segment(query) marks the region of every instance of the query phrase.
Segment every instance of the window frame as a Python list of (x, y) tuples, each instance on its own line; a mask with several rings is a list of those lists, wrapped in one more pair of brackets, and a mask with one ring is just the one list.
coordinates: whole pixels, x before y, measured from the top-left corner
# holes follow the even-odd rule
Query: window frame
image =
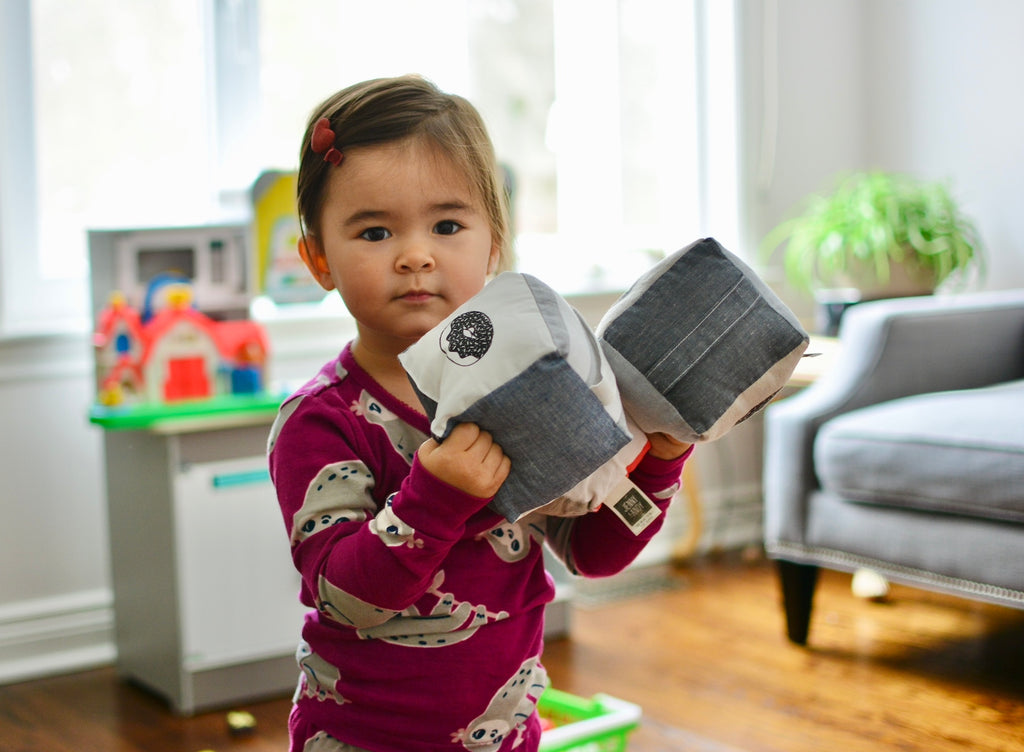
[[(37, 260), (38, 254), (35, 148), (34, 100), (31, 58), (31, 15), (30, 0), (5, 0), (0, 6), (0, 121), (0, 337), (82, 329), (86, 288), (85, 279), (44, 280)], [(38, 301), (46, 301), (50, 309), (48, 315), (38, 316)]]

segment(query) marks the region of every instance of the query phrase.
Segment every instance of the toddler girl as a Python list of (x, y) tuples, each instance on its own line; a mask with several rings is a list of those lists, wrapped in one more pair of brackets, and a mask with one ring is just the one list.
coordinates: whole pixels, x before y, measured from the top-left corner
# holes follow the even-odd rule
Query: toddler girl
[[(612, 575), (634, 559), (660, 525), (658, 521), (636, 537), (607, 509), (573, 519), (533, 513), (512, 524), (486, 508), (509, 472), (510, 460), (488, 434), (472, 424), (460, 424), (441, 445), (429, 437), (429, 424), (397, 356), (483, 287), (489, 276), (507, 266), (510, 241), (505, 198), (489, 137), (476, 110), (462, 98), (443, 93), (426, 80), (411, 76), (365, 82), (342, 90), (315, 109), (304, 137), (298, 181), (302, 260), (325, 290), (337, 289), (356, 323), (358, 337), (282, 405), (270, 437), (269, 463), (301, 583), (301, 601), (309, 607), (297, 656), (301, 673), (290, 722), (291, 752), (433, 752), (437, 750), (536, 751), (541, 733), (535, 704), (546, 683), (541, 657), (544, 607), (555, 594), (540, 551), (545, 538), (573, 572), (588, 576)], [(631, 474), (632, 480), (664, 510), (678, 484), (686, 445), (652, 435), (650, 451)]]

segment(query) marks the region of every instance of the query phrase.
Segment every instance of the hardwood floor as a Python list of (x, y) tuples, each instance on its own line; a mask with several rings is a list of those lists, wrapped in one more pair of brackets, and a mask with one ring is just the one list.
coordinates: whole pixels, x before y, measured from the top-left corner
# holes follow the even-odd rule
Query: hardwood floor
[[(556, 687), (585, 697), (601, 691), (642, 705), (644, 724), (630, 736), (629, 752), (795, 752), (900, 750), (914, 752), (1024, 750), (1024, 612), (895, 586), (887, 604), (866, 603), (850, 595), (848, 575), (822, 572), (807, 649), (786, 642), (772, 565), (762, 560), (744, 561), (733, 558), (655, 572), (657, 588), (606, 600), (590, 598), (575, 611), (571, 639), (549, 642), (544, 661)], [(184, 719), (172, 716), (158, 698), (124, 682), (110, 668), (0, 687), (0, 752), (230, 752), (283, 752), (288, 698), (239, 706), (255, 715), (258, 728), (246, 739), (230, 736), (224, 711)]]
[(816, 598), (808, 649), (786, 642), (773, 566), (762, 562), (703, 564), (679, 572), (683, 588), (578, 614), (571, 642), (552, 644), (545, 659), (556, 686), (584, 696), (602, 690), (641, 704), (652, 731), (666, 726), (700, 736), (706, 746), (670, 746), (653, 737), (648, 746), (646, 727), (635, 733), (631, 749), (646, 752), (683, 749), (777, 752), (861, 751), (889, 749), (935, 752), (950, 750), (1024, 750), (1024, 612), (895, 586), (887, 604), (864, 602), (851, 596), (848, 575), (823, 571)]

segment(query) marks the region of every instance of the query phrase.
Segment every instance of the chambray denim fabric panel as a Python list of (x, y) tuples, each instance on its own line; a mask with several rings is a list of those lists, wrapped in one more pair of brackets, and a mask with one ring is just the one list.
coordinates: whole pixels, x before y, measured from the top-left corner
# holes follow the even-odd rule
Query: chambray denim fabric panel
[[(711, 238), (698, 241), (664, 262), (652, 278), (642, 279), (600, 331), (612, 366), (620, 366), (622, 358), (633, 366), (624, 374), (616, 373), (626, 403), (633, 412), (635, 403), (651, 400), (650, 389), (640, 382), (645, 378), (680, 417), (680, 430), (692, 430), (696, 438), (704, 438), (715, 427), (720, 432), (742, 419), (785, 383), (808, 339), (790, 311), (743, 264)], [(780, 373), (777, 364), (788, 359), (792, 364), (786, 373)], [(779, 377), (778, 385), (764, 377), (768, 374)], [(633, 414), (645, 431), (653, 429)], [(610, 356), (609, 348), (621, 355), (621, 359)], [(735, 418), (731, 421), (721, 421), (727, 414)]]
[(552, 354), (541, 359), (505, 385), (480, 399), (461, 414), (450, 419), (448, 431), (457, 423), (474, 422), (491, 433), (511, 461), (510, 474), (490, 506), (510, 521), (564, 494), (610, 459), (630, 441), (630, 436), (612, 417), (591, 390), (562, 358)]
[(791, 327), (801, 335), (803, 339), (809, 342), (809, 336), (804, 329), (797, 316), (755, 272), (744, 264), (740, 259), (731, 254), (727, 250), (722, 249), (725, 254), (732, 259), (733, 263), (745, 272), (746, 278), (758, 295), (763, 298), (770, 307)]
[(577, 516), (596, 510), (606, 501), (613, 490), (629, 473), (629, 469), (647, 449), (647, 437), (627, 415), (625, 415), (626, 430), (633, 438), (613, 458), (599, 467), (562, 496), (540, 509), (547, 516)]
[[(672, 382), (665, 392), (666, 397), (685, 415), (694, 417), (690, 421), (701, 433), (709, 431), (722, 415), (727, 413), (740, 395), (744, 394), (779, 362), (794, 353), (805, 340), (789, 326), (782, 327), (776, 312), (759, 299), (752, 303), (716, 342), (706, 350)], [(771, 396), (784, 385), (788, 372), (774, 387), (766, 386), (766, 393), (756, 404)], [(748, 416), (751, 410), (747, 410), (739, 418)], [(686, 354), (680, 354), (680, 366)]]
[(624, 405), (630, 418), (647, 433), (663, 432), (683, 441), (694, 442), (700, 439), (700, 433), (693, 428), (666, 397), (657, 391), (645, 375), (613, 348), (605, 344), (605, 354), (614, 372)]

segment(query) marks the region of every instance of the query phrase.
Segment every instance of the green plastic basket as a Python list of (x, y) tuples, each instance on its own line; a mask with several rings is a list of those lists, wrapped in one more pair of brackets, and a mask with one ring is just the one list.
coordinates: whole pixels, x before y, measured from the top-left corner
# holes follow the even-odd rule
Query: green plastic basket
[(642, 713), (639, 706), (604, 694), (599, 694), (587, 699), (548, 687), (541, 696), (537, 705), (540, 716), (552, 722), (556, 726), (543, 732), (538, 752), (624, 752), (627, 748), (628, 734), (639, 725)]

